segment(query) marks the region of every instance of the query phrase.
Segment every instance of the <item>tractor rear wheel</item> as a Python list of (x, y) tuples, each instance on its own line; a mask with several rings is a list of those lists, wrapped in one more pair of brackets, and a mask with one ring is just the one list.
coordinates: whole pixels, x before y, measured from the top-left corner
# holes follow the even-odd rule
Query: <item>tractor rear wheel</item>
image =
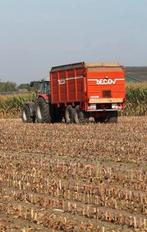
[(50, 123), (51, 121), (50, 110), (49, 103), (46, 103), (44, 99), (42, 98), (38, 98), (36, 106), (36, 118), (38, 123)]

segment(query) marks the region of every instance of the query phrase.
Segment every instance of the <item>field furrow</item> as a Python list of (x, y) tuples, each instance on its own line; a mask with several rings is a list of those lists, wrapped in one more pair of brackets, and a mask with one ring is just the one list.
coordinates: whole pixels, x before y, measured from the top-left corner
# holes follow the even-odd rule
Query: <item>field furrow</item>
[(147, 117), (121, 117), (117, 125), (107, 124), (88, 124), (79, 126), (75, 125), (53, 124), (24, 124), (17, 120), (0, 120), (0, 231), (19, 231), (23, 232), (48, 231), (56, 231), (79, 232), (85, 231), (94, 232), (147, 232)]

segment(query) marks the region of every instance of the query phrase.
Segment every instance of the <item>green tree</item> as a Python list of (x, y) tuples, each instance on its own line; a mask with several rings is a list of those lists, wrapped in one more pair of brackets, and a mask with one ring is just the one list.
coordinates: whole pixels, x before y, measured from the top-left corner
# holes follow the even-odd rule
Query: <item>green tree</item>
[(7, 81), (8, 82), (0, 82), (0, 92), (11, 92), (16, 91), (16, 83)]
[(18, 90), (22, 90), (25, 89), (29, 91), (30, 89), (30, 84), (26, 83), (24, 83), (20, 84), (17, 88)]

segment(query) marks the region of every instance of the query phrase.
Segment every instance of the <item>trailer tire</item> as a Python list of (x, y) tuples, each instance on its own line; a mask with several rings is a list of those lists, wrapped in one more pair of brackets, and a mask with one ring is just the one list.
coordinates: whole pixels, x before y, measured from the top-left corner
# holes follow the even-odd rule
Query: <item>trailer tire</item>
[(99, 118), (95, 117), (94, 118), (95, 122), (98, 123), (102, 123), (106, 120), (102, 117), (97, 117)]
[(118, 112), (116, 111), (109, 111), (111, 112), (107, 112), (106, 115), (100, 116), (96, 118), (94, 118), (96, 123), (117, 123), (118, 119)]
[(63, 112), (61, 108), (57, 108), (56, 106), (52, 106), (51, 108), (51, 112), (52, 122), (54, 123), (58, 123), (62, 122), (63, 114)]
[(118, 121), (118, 112), (117, 111), (114, 111), (110, 112), (106, 120), (107, 123), (117, 123)]
[(32, 105), (28, 103), (29, 104), (24, 104), (22, 109), (22, 113), (21, 117), (23, 122), (26, 123), (34, 123), (35, 121), (35, 115), (33, 111), (33, 109), (31, 109), (31, 107)]
[(86, 118), (84, 112), (85, 111), (80, 110), (80, 106), (78, 105), (77, 105), (74, 110), (74, 122), (77, 124), (81, 123), (85, 123), (86, 122)]
[(65, 112), (65, 121), (67, 124), (72, 123), (74, 123), (74, 118), (75, 112), (74, 108), (70, 105), (66, 107)]
[(36, 106), (36, 118), (38, 123), (50, 123), (51, 121), (50, 110), (49, 103), (46, 103), (44, 99), (40, 97), (41, 98), (38, 98)]

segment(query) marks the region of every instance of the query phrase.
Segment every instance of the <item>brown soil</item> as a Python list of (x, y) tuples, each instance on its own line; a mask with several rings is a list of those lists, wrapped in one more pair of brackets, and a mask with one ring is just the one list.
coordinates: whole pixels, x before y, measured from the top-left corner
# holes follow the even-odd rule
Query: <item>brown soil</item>
[(47, 124), (24, 124), (19, 120), (0, 120), (0, 231), (20, 231), (24, 232), (37, 231), (95, 231), (114, 232), (123, 231), (128, 232), (135, 231), (142, 232), (147, 231), (147, 117), (120, 117), (118, 124), (97, 124), (91, 123), (83, 125)]

